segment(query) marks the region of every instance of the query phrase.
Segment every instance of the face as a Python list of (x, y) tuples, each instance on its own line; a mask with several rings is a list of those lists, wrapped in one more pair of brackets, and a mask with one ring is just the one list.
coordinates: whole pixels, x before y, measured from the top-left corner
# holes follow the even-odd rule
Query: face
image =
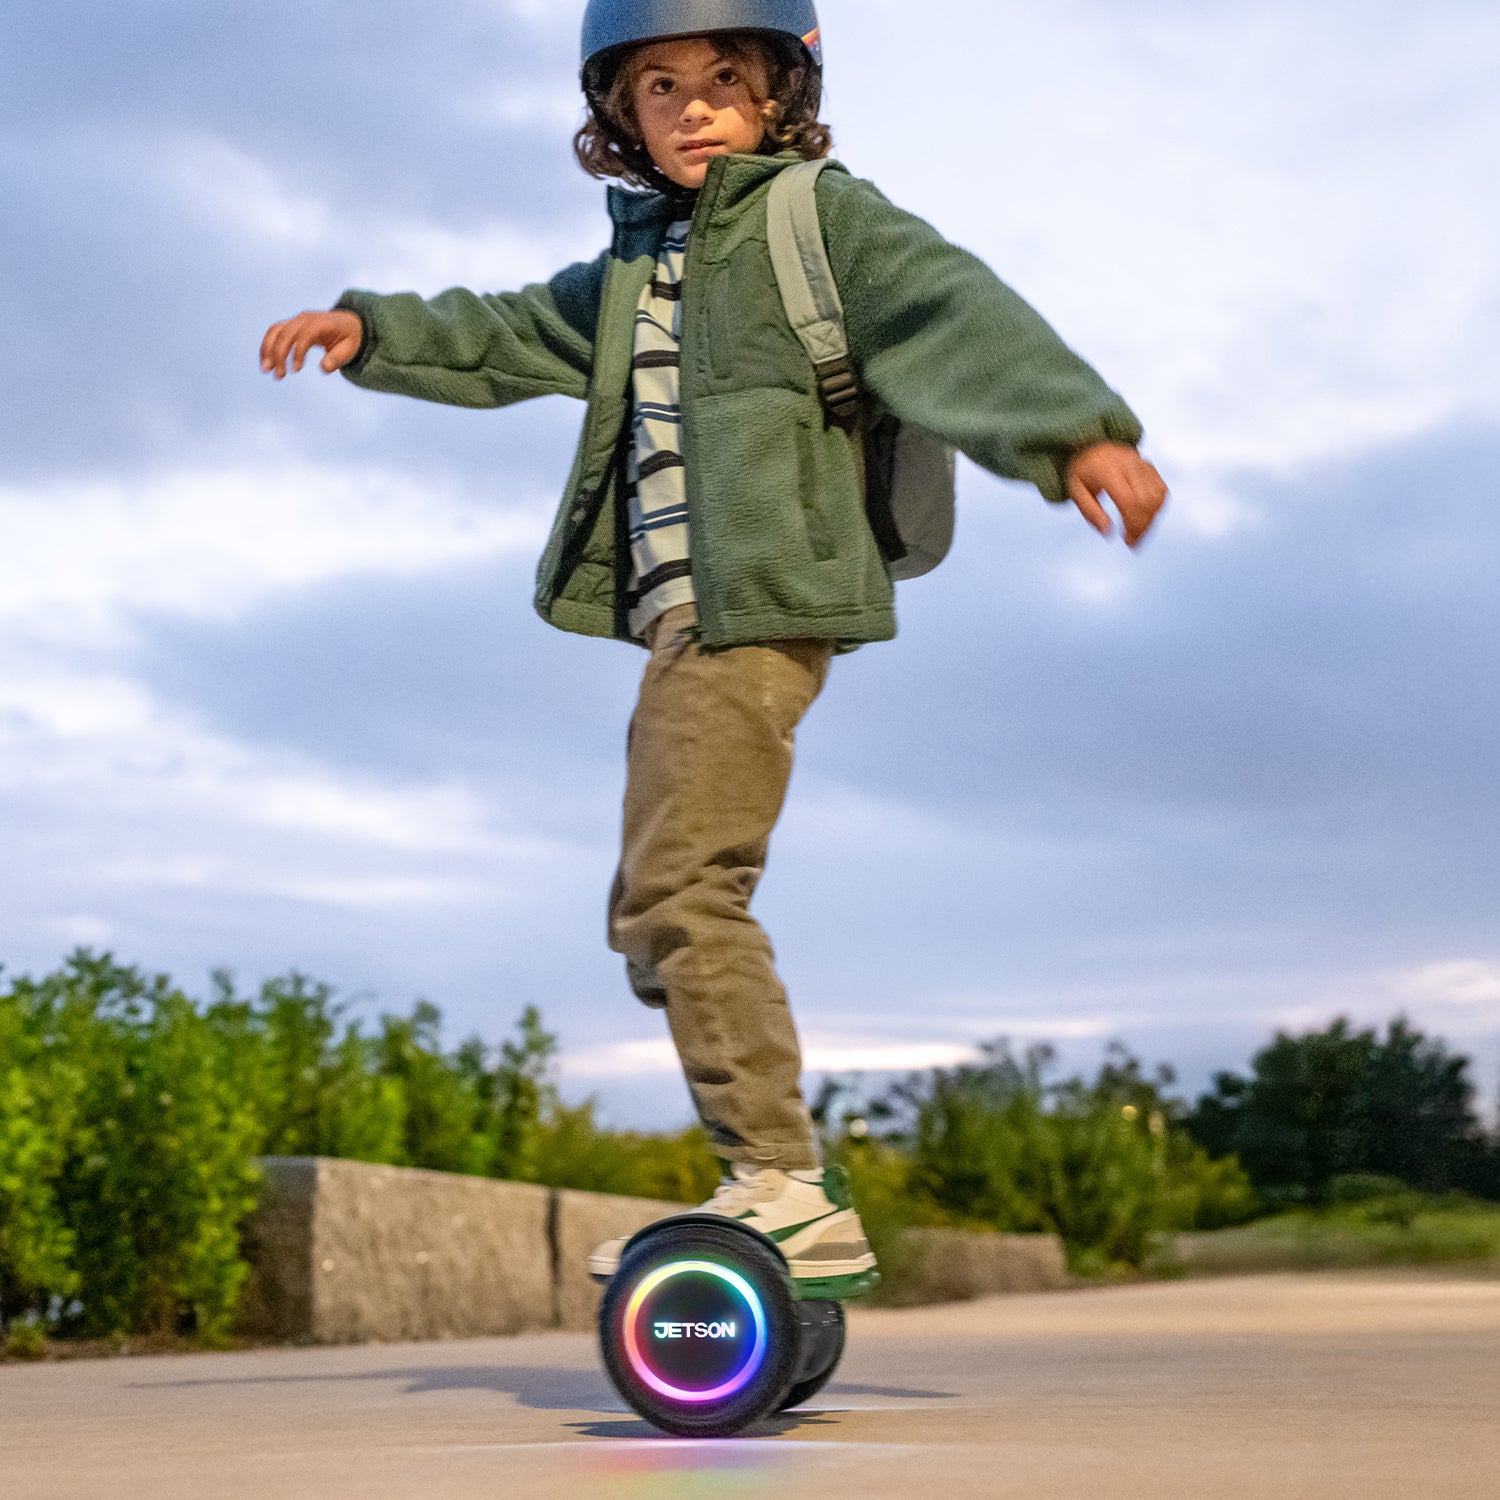
[(647, 150), (661, 173), (685, 189), (701, 188), (714, 156), (755, 153), (767, 132), (763, 104), (769, 87), (764, 66), (757, 59), (738, 63), (724, 57), (710, 39), (696, 38), (650, 45), (639, 57), (631, 99)]

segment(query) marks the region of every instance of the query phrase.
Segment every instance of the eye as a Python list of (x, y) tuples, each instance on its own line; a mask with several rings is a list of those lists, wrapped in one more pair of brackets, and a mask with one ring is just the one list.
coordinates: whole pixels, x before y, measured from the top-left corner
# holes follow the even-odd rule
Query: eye
[(648, 90), (651, 94), (664, 95), (671, 92), (673, 84), (671, 79), (664, 77), (658, 77), (649, 84)]
[(717, 82), (723, 86), (730, 87), (736, 85), (741, 81), (738, 73), (733, 68), (725, 68), (718, 73)]

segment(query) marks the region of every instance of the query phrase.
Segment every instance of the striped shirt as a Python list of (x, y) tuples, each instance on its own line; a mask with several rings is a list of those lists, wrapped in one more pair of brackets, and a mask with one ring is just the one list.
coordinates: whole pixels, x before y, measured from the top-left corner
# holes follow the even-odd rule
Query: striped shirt
[(631, 563), (629, 630), (638, 639), (652, 622), (670, 608), (695, 602), (691, 571), (680, 408), (680, 364), (682, 280), (691, 220), (669, 226), (658, 259), (654, 281), (644, 289), (637, 309), (633, 371), (634, 429), (626, 476)]

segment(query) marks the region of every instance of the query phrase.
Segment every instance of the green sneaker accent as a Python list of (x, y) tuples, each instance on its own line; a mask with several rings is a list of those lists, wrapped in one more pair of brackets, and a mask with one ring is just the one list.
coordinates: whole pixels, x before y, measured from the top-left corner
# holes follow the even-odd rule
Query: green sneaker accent
[(802, 1223), (782, 1228), (765, 1231), (770, 1239), (778, 1244), (829, 1217), (826, 1213)]
[(825, 1169), (823, 1177), (823, 1193), (838, 1209), (853, 1209), (854, 1205), (846, 1173), (840, 1166), (830, 1166)]
[(794, 1300), (852, 1300), (868, 1295), (879, 1285), (881, 1278), (878, 1270), (872, 1270), (845, 1275), (819, 1278), (790, 1278)]

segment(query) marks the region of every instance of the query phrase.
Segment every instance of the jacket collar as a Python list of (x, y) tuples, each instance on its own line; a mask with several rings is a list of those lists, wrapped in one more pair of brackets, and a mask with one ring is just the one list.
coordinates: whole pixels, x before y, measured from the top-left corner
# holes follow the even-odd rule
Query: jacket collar
[(630, 190), (611, 185), (607, 193), (608, 211), (615, 226), (622, 229), (642, 227), (668, 222), (674, 213), (674, 200), (661, 193)]
[[(711, 161), (702, 192), (714, 199), (716, 209), (732, 207), (784, 168), (803, 159), (795, 152), (785, 151), (772, 155), (750, 155), (723, 157)], [(657, 192), (634, 191), (611, 186), (608, 191), (608, 209), (614, 224), (621, 228), (636, 228), (664, 224), (681, 215), (683, 200)]]

